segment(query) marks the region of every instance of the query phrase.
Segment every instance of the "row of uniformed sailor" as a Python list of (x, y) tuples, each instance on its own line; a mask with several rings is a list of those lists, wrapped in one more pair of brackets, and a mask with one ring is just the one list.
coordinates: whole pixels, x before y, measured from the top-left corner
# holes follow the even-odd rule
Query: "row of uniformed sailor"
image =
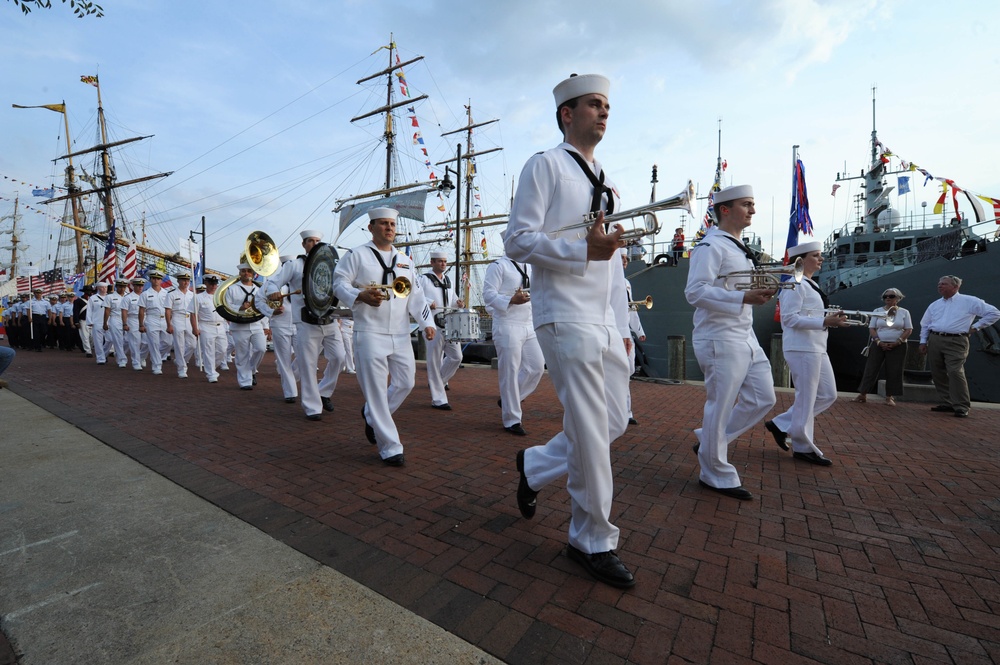
[[(461, 342), (447, 341), (444, 328), (438, 325), (436, 334), (432, 337), (425, 336), (426, 346), (426, 364), (428, 385), (431, 393), (432, 407), (441, 410), (451, 410), (445, 387), (461, 365), (462, 357)], [(432, 270), (419, 277), (420, 286), (437, 324), (439, 317), (443, 317), (447, 310), (464, 307), (464, 303), (452, 286), (447, 270), (447, 253), (442, 251), (433, 251), (429, 254)]]

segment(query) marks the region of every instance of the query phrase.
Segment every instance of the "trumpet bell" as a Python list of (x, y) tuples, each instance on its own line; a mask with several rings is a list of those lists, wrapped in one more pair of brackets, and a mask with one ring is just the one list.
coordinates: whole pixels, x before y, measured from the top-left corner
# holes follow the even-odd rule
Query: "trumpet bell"
[[(790, 289), (801, 283), (804, 275), (804, 267), (802, 259), (798, 257), (793, 264), (773, 266), (759, 267), (748, 270), (736, 271), (718, 276), (718, 279), (723, 279), (726, 290)], [(746, 280), (730, 284), (729, 279), (745, 276)], [(783, 275), (791, 276), (791, 280), (785, 281), (780, 280)]]
[(276, 272), (280, 264), (279, 252), (276, 244), (264, 231), (255, 231), (250, 233), (246, 240), (244, 253), (247, 263), (253, 268), (256, 273), (265, 277), (269, 276)]
[(653, 305), (653, 299), (651, 295), (647, 295), (645, 299), (637, 301), (629, 301), (628, 304), (630, 309), (637, 310), (641, 305), (647, 309), (651, 309)]
[(387, 295), (391, 293), (396, 297), (401, 298), (405, 298), (409, 296), (412, 290), (412, 285), (409, 279), (403, 275), (394, 279), (393, 284), (383, 285), (377, 285), (373, 283), (366, 287), (368, 289), (375, 289), (385, 291)]
[[(661, 226), (655, 214), (657, 212), (673, 209), (680, 209), (685, 211), (694, 218), (692, 203), (696, 197), (693, 182), (688, 180), (687, 185), (682, 191), (671, 197), (644, 206), (616, 213), (605, 215), (604, 223), (613, 223), (638, 218), (642, 220), (641, 226), (625, 230), (621, 238), (627, 241), (639, 239), (648, 236), (656, 235), (661, 230)], [(557, 233), (568, 230), (582, 228), (590, 228), (595, 222), (600, 213), (588, 213), (583, 223), (569, 225), (558, 229)]]

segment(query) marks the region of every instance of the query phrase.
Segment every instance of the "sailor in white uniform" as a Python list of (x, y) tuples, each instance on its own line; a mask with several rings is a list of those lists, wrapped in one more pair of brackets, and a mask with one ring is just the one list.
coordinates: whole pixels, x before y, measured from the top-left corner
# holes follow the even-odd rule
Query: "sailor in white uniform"
[[(272, 279), (266, 279), (256, 294), (256, 308), (268, 318), (273, 346), (276, 369), (279, 376), (285, 403), (294, 403), (298, 396), (297, 380), (298, 376), (297, 369), (293, 362), (293, 351), (295, 339), (295, 327), (288, 295), (289, 290), (287, 286), (275, 288)], [(281, 308), (272, 308), (267, 295), (274, 293), (282, 294)], [(280, 266), (296, 260), (295, 256), (280, 256)]]
[[(241, 390), (252, 390), (256, 382), (255, 373), (266, 352), (266, 342), (263, 325), (260, 320), (230, 323), (235, 349), (235, 361), (237, 372), (237, 382)], [(238, 265), (239, 280), (227, 289), (224, 295), (227, 307), (231, 310), (243, 312), (254, 309), (255, 296), (258, 286), (252, 281), (254, 269), (246, 262)]]
[(106, 299), (106, 307), (104, 311), (103, 328), (110, 338), (111, 347), (113, 348), (118, 367), (123, 368), (127, 366), (128, 359), (125, 352), (122, 309), (126, 289), (129, 281), (119, 278), (115, 283), (115, 292), (108, 295)]
[[(289, 315), (295, 326), (295, 364), (299, 378), (302, 407), (307, 419), (315, 421), (321, 420), (323, 411), (332, 412), (334, 408), (332, 399), (344, 361), (345, 352), (339, 326), (336, 320), (320, 321), (305, 306), (305, 300), (302, 294), (305, 260), (316, 244), (322, 242), (323, 234), (320, 230), (311, 229), (300, 232), (304, 254), (282, 264), (281, 268), (268, 280), (268, 297), (274, 299), (283, 289), (292, 294), (284, 307), (277, 308), (283, 312), (279, 316)], [(328, 361), (321, 380), (317, 378), (317, 370), (321, 351)]]
[(140, 297), (146, 280), (137, 276), (131, 280), (131, 290), (123, 296), (122, 305), (122, 311), (123, 333), (125, 345), (133, 370), (140, 371), (145, 365), (145, 361), (148, 354), (144, 337), (139, 328), (139, 315)]
[(147, 350), (153, 375), (161, 375), (163, 358), (162, 352), (165, 346), (165, 341), (170, 339), (167, 328), (168, 318), (170, 314), (168, 294), (160, 285), (164, 274), (156, 270), (151, 270), (146, 274), (151, 286), (141, 293), (139, 303), (139, 330), (145, 335)]
[(506, 257), (501, 257), (488, 266), (483, 283), (484, 304), (492, 319), (492, 336), (497, 355), (501, 414), (503, 427), (510, 433), (521, 436), (526, 435), (523, 424), (521, 403), (534, 392), (544, 372), (544, 360), (533, 326), (530, 293), (531, 265), (519, 264)]
[[(413, 264), (409, 257), (395, 249), (392, 244), (396, 234), (397, 211), (389, 208), (375, 208), (368, 212), (372, 240), (348, 252), (338, 263), (334, 277), (335, 293), (341, 303), (352, 308), (354, 315), (354, 346), (359, 383), (366, 400), (362, 413), (367, 439), (378, 446), (379, 454), (384, 463), (391, 466), (404, 465), (403, 447), (392, 416), (412, 390), (415, 379), (415, 361), (409, 333), (409, 316), (413, 317), (429, 339), (435, 335), (436, 330)], [(394, 297), (391, 289), (369, 288), (375, 286), (391, 285), (395, 279), (404, 277), (410, 281), (411, 291), (407, 298)]]
[(90, 297), (88, 310), (87, 323), (90, 328), (95, 360), (98, 365), (104, 365), (111, 346), (111, 336), (104, 326), (105, 318), (105, 312), (107, 308), (108, 285), (105, 281), (96, 283), (97, 293)]
[(219, 378), (219, 369), (225, 362), (225, 356), (228, 342), (226, 332), (228, 322), (215, 310), (214, 295), (218, 289), (219, 279), (215, 274), (209, 274), (204, 277), (203, 283), (204, 291), (196, 294), (196, 315), (200, 332), (199, 339), (199, 348), (201, 356), (201, 364), (209, 383), (217, 383)]
[[(618, 209), (619, 197), (593, 152), (604, 135), (610, 110), (608, 78), (588, 74), (564, 80), (554, 90), (558, 124), (565, 142), (530, 158), (522, 170), (505, 237), (505, 253), (513, 260), (532, 264), (532, 311), (536, 334), (558, 396), (564, 408), (563, 431), (543, 445), (519, 451), (516, 462), (521, 477), (516, 500), (523, 516), (529, 518), (535, 513), (537, 491), (566, 474), (571, 504), (567, 554), (597, 580), (619, 587), (634, 586), (634, 577), (615, 553), (620, 531), (610, 521), (613, 493), (613, 474), (610, 456), (611, 444), (627, 427), (628, 348), (631, 343), (624, 317), (624, 280), (617, 253), (624, 231), (619, 224), (609, 233), (605, 231), (602, 213)], [(585, 231), (561, 228), (582, 223), (588, 213), (596, 213), (596, 221)]]
[[(728, 446), (733, 440), (752, 427), (773, 407), (776, 402), (770, 364), (754, 334), (752, 307), (768, 302), (775, 295), (776, 289), (729, 290), (724, 274), (752, 269), (756, 263), (750, 251), (740, 240), (742, 231), (749, 226), (755, 211), (752, 186), (739, 185), (726, 188), (715, 194), (715, 206), (718, 222), (691, 251), (690, 266), (685, 296), (689, 304), (696, 308), (692, 338), (694, 351), (705, 378), (706, 399), (702, 427), (694, 430), (699, 442), (695, 447), (700, 465), (700, 485), (736, 499), (751, 500), (753, 495), (743, 487), (735, 467), (728, 460)], [(730, 283), (749, 281), (747, 276), (731, 279)]]
[[(646, 338), (638, 312), (638, 305), (628, 305), (627, 316), (629, 331), (639, 342), (644, 342)], [(630, 376), (634, 374), (636, 369), (636, 351), (634, 343), (629, 349), (629, 362)], [(633, 426), (638, 424), (633, 414), (630, 389), (627, 400), (628, 416), (628, 423)], [(634, 302), (632, 287), (630, 282), (626, 277), (625, 281), (626, 293), (626, 303)], [(627, 266), (629, 261), (629, 251), (625, 247), (620, 252), (622, 260), (623, 271)]]
[(848, 325), (846, 315), (826, 312), (830, 303), (811, 277), (823, 264), (822, 245), (818, 240), (801, 244), (788, 250), (789, 261), (802, 257), (804, 278), (796, 288), (783, 290), (779, 297), (781, 319), (783, 334), (782, 347), (795, 390), (795, 399), (791, 408), (765, 424), (781, 448), (787, 450), (786, 438), (790, 439), (794, 458), (821, 466), (828, 466), (832, 463), (815, 444), (814, 419), (837, 401), (837, 389), (833, 369), (827, 354), (828, 329), (832, 327), (844, 327)]
[(188, 364), (193, 358), (199, 366), (200, 362), (196, 356), (199, 332), (196, 316), (195, 292), (191, 287), (191, 275), (187, 273), (181, 273), (176, 276), (177, 282), (177, 287), (169, 291), (172, 333), (173, 337), (173, 359), (177, 369), (179, 378), (187, 378)]
[(431, 271), (419, 277), (420, 284), (436, 322), (438, 329), (433, 338), (426, 338), (426, 363), (428, 383), (431, 395), (432, 407), (441, 410), (451, 410), (445, 387), (461, 365), (462, 359), (461, 343), (446, 341), (444, 333), (443, 318), (448, 309), (464, 308), (464, 303), (452, 287), (450, 277), (447, 273), (447, 252), (433, 250), (430, 254)]

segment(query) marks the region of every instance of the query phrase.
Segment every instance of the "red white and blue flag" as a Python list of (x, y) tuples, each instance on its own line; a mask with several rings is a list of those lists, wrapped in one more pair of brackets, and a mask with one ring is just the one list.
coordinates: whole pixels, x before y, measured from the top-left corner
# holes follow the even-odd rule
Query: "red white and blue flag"
[(116, 223), (113, 222), (108, 236), (104, 258), (98, 280), (104, 282), (112, 287), (117, 274)]

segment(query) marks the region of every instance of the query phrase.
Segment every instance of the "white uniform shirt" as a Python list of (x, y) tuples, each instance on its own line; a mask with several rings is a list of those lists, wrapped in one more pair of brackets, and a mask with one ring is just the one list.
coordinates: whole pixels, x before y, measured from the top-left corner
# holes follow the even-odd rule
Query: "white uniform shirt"
[(279, 291), (288, 292), (297, 291), (301, 292), (285, 299), (285, 312), (282, 316), (290, 314), (292, 323), (298, 323), (302, 322), (301, 311), (305, 303), (304, 297), (301, 293), (305, 260), (305, 255), (300, 255), (294, 259), (284, 262), (276, 273), (269, 277), (264, 285), (268, 288), (265, 294)]
[[(113, 327), (121, 329), (123, 324), (121, 316), (123, 301), (124, 297), (116, 292), (108, 295), (105, 300), (106, 305), (106, 309), (109, 313), (108, 324), (109, 328)], [(103, 318), (101, 324), (103, 327)]]
[(145, 310), (144, 318), (144, 322), (147, 326), (151, 318), (158, 320), (165, 318), (165, 312), (169, 307), (169, 302), (167, 290), (161, 288), (158, 292), (151, 288), (140, 294), (139, 306)]
[(133, 291), (123, 295), (121, 307), (122, 311), (126, 312), (127, 322), (131, 331), (137, 331), (140, 299), (140, 294)]
[[(749, 338), (754, 338), (752, 306), (743, 304), (743, 291), (725, 289), (725, 280), (718, 276), (735, 271), (753, 269), (753, 263), (733, 241), (735, 237), (714, 226), (691, 251), (689, 273), (685, 293), (688, 303), (696, 308), (692, 340), (745, 341)], [(736, 278), (729, 283), (741, 281)]]
[[(635, 333), (639, 337), (644, 337), (645, 333), (641, 323), (637, 307), (634, 309), (629, 306), (628, 317), (628, 323), (630, 331)], [(625, 279), (627, 297), (626, 295), (627, 302), (630, 302), (634, 300), (631, 284), (629, 280)]]
[(187, 292), (183, 292), (178, 288), (170, 291), (169, 296), (171, 315), (174, 320), (185, 318), (189, 315), (196, 312), (195, 299), (195, 292), (189, 288)]
[(87, 325), (102, 327), (103, 325), (105, 309), (107, 308), (107, 302), (108, 294), (102, 295), (94, 293), (89, 300), (89, 306), (87, 312)]
[[(491, 263), (486, 272), (483, 283), (483, 293), (484, 305), (495, 321), (513, 325), (532, 325), (532, 305), (530, 301), (521, 304), (511, 305), (510, 301), (516, 290), (523, 288), (524, 279), (512, 260), (505, 256)], [(520, 266), (528, 277), (530, 285), (531, 267), (527, 263)]]
[[(579, 165), (566, 151), (579, 152), (566, 142), (557, 147), (531, 157), (522, 171), (505, 238), (505, 252), (512, 260), (530, 263), (534, 269), (532, 277), (533, 320), (535, 328), (554, 322), (575, 322), (620, 327), (615, 313), (617, 299), (624, 310), (624, 278), (617, 252), (609, 261), (587, 261), (586, 229), (579, 228), (559, 231), (564, 226), (581, 224), (589, 212), (594, 188)], [(594, 161), (594, 173), (601, 173), (601, 164)], [(618, 194), (614, 192), (615, 210), (620, 208)], [(602, 198), (602, 210), (607, 208), (607, 195)], [(606, 179), (604, 184), (614, 190), (613, 182)], [(623, 338), (628, 337), (627, 325), (621, 331)]]
[[(409, 330), (409, 316), (413, 317), (421, 329), (434, 326), (430, 309), (415, 272), (415, 266), (410, 258), (394, 249), (383, 253), (370, 242), (351, 250), (339, 261), (334, 276), (334, 290), (342, 305), (350, 306), (354, 313), (354, 331), (388, 334), (407, 334)], [(413, 289), (407, 298), (398, 298), (391, 295), (376, 308), (357, 300), (359, 294), (371, 284), (382, 285), (383, 269), (372, 250), (379, 252), (386, 266), (391, 266), (393, 257), (396, 256), (395, 277), (405, 277), (410, 280)]]
[[(428, 306), (433, 305), (432, 315), (443, 314), (447, 308), (458, 308), (458, 295), (455, 291), (453, 283), (446, 289), (447, 297), (444, 289), (437, 287), (428, 274), (422, 274), (418, 278)], [(443, 277), (439, 278), (439, 282), (443, 282), (450, 277), (446, 272)]]
[[(272, 331), (278, 331), (282, 330), (294, 332), (294, 320), (291, 312), (292, 308), (290, 300), (287, 296), (288, 287), (276, 286), (270, 279), (266, 279), (255, 295), (255, 309), (264, 314)], [(284, 308), (281, 314), (274, 316), (274, 310), (268, 305), (267, 294), (278, 292), (287, 294), (283, 300)], [(292, 260), (285, 263), (293, 263)], [(301, 309), (299, 313), (301, 319)]]
[(824, 324), (825, 317), (823, 300), (817, 289), (810, 284), (809, 278), (803, 277), (802, 281), (795, 288), (782, 290), (779, 296), (782, 328), (783, 332), (782, 346), (785, 351), (799, 351), (821, 353), (826, 353), (827, 345), (828, 331)]
[(930, 332), (937, 332), (955, 334), (965, 333), (969, 331), (976, 317), (981, 317), (976, 328), (980, 330), (993, 324), (1000, 320), (1000, 310), (977, 297), (957, 293), (950, 298), (940, 298), (929, 305), (921, 320), (920, 343), (926, 345)]

